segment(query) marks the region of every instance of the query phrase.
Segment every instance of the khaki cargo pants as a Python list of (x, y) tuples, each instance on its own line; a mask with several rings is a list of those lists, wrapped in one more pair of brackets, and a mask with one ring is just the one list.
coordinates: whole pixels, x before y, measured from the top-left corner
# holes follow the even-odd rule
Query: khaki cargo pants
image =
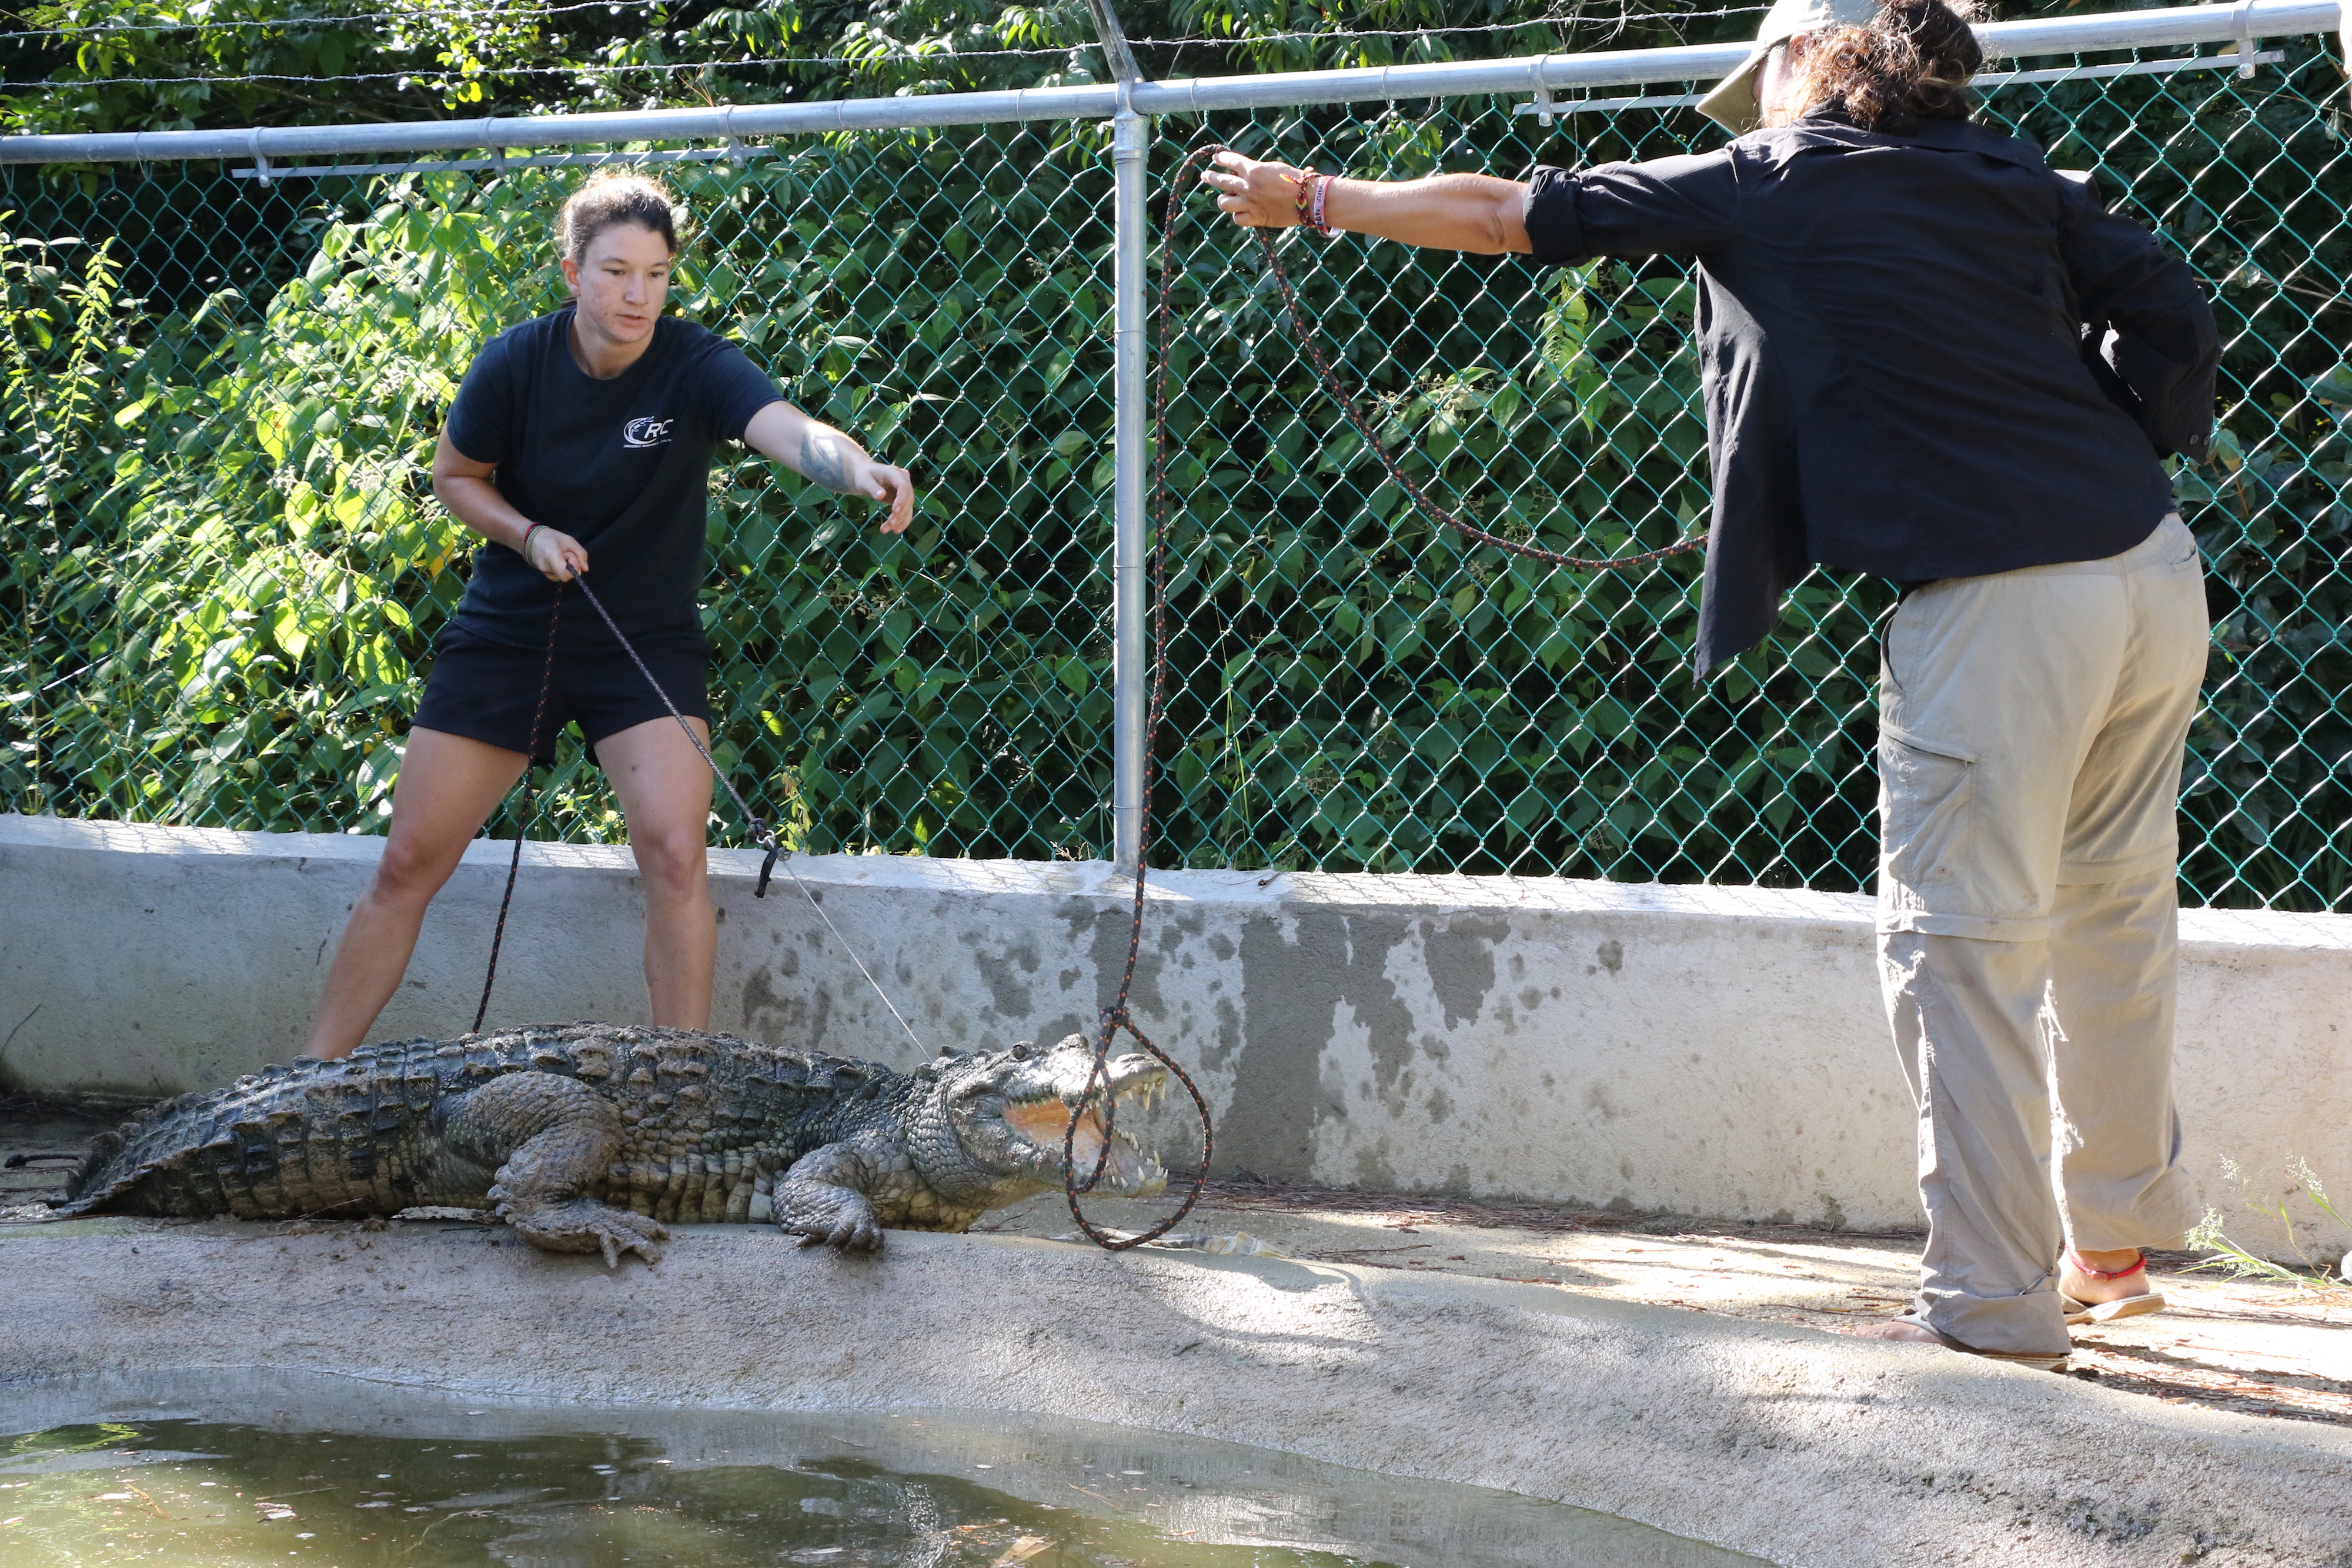
[(2171, 1092), (2176, 957), (2176, 809), (2185, 739), (2204, 673), (2209, 630), (2196, 544), (2179, 517), (2168, 517), (2145, 542), (2114, 558), (1938, 581), (1911, 593), (1891, 621), (1882, 659), (1879, 946), (1883, 988), (1895, 1042), (1917, 1106), (1918, 1184), (1930, 1225), (1915, 1316), (1962, 1343), (1983, 1350), (2049, 1352), (2068, 1343), (2055, 1280), (2064, 1244), (2097, 1250), (2175, 1244), (2197, 1218)]

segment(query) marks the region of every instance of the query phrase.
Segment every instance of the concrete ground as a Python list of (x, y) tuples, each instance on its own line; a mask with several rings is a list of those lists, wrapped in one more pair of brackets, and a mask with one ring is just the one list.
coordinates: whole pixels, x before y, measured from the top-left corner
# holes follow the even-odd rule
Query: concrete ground
[[(1918, 1235), (1855, 1235), (1787, 1225), (1718, 1225), (1684, 1216), (1644, 1216), (1452, 1201), (1424, 1196), (1223, 1183), (1213, 1185), (1175, 1231), (1176, 1236), (1249, 1234), (1292, 1259), (1548, 1284), (1583, 1295), (1837, 1332), (1903, 1312), (1916, 1280)], [(2075, 1329), (2071, 1374), (2129, 1394), (2262, 1417), (2352, 1425), (2352, 1286), (2317, 1290), (2186, 1270), (2196, 1256), (2176, 1252), (2154, 1258), (2150, 1275), (2171, 1306), (2160, 1313)], [(1047, 1237), (1074, 1233), (1065, 1199), (1053, 1194), (990, 1218), (985, 1226), (1005, 1234)], [(1090, 1203), (1087, 1212), (1097, 1224), (1141, 1230), (1166, 1216), (1173, 1199), (1147, 1204)]]
[[(1693, 1218), (1473, 1202), (1414, 1196), (1229, 1181), (1214, 1183), (1176, 1230), (1177, 1237), (1251, 1235), (1287, 1259), (1547, 1285), (1585, 1296), (1835, 1332), (1901, 1312), (1916, 1278), (1916, 1235), (1851, 1235), (1790, 1225), (1722, 1226)], [(2163, 1313), (2075, 1330), (2072, 1375), (2149, 1399), (2280, 1420), (2352, 1427), (2352, 1286), (2323, 1291), (2185, 1270), (2191, 1255), (2161, 1254), (2150, 1274), (2172, 1305)], [(0, 1210), (59, 1192), (82, 1145), (105, 1121), (38, 1102), (0, 1100), (0, 1161), (23, 1156), (27, 1163), (0, 1171)], [(1068, 1236), (1076, 1230), (1063, 1197), (1050, 1194), (990, 1218), (982, 1232), (1036, 1238)], [(1087, 1214), (1099, 1225), (1139, 1230), (1162, 1219), (1177, 1200), (1174, 1193), (1152, 1203), (1089, 1203)]]
[[(2352, 1568), (2352, 1432), (2171, 1405), (1921, 1346), (1844, 1340), (1805, 1328), (1423, 1269), (1095, 1247), (1015, 1236), (894, 1233), (878, 1259), (797, 1249), (763, 1227), (678, 1226), (657, 1265), (539, 1253), (496, 1227), (467, 1222), (168, 1221), (111, 1218), (0, 1227), (8, 1318), (0, 1340), (0, 1415), (22, 1430), (55, 1425), (64, 1406), (152, 1410), (191, 1376), (209, 1377), (282, 1424), (307, 1419), (268, 1387), (287, 1376), (339, 1378), (362, 1410), (435, 1389), (487, 1413), (492, 1398), (552, 1410), (1010, 1413), (1239, 1443), (1380, 1474), (1484, 1487), (1600, 1511), (1680, 1537), (1520, 1552), (1419, 1551), (1389, 1561), (1539, 1567), (1696, 1568), (1717, 1547), (1785, 1568)], [(1489, 1533), (1465, 1512), (1474, 1545)]]

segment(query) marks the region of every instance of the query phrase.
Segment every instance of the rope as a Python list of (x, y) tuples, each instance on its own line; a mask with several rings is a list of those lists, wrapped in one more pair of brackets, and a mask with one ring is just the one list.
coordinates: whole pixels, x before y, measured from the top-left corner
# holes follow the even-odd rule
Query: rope
[[(1418, 482), (1407, 475), (1384, 446), (1353, 397), (1339, 383), (1324, 355), (1318, 333), (1300, 306), (1296, 291), (1277, 255), (1273, 229), (1252, 228), (1264, 266), (1278, 286), (1293, 331), (1307, 353), (1322, 384), (1390, 476), (1412, 500), (1423, 516), (1472, 539), (1537, 561), (1581, 570), (1616, 570), (1650, 563), (1705, 545), (1705, 534), (1693, 535), (1668, 546), (1627, 556), (1590, 558), (1570, 555), (1496, 535), (1439, 506)], [(1193, 150), (1179, 166), (1179, 176), (1227, 148), (1213, 144)], [(1173, 222), (1178, 192), (1171, 192), (1170, 223)], [(1166, 270), (1163, 257), (1163, 316)]]
[(556, 648), (557, 629), (564, 584), (558, 582), (551, 605), (541, 688), (534, 710), (523, 768), (523, 801), (517, 818), (514, 846), (495, 927), (484, 983), (471, 1032), (480, 1033), (492, 991), (509, 908), (517, 883), (521, 850), (531, 818), (535, 787), (533, 774), (541, 729), (551, 691)]
[[(1144, 778), (1139, 825), (1139, 851), (1129, 948), (1117, 1000), (1102, 1009), (1087, 1086), (1065, 1135), (1065, 1192), (1070, 1213), (1084, 1235), (1107, 1250), (1126, 1250), (1156, 1239), (1177, 1225), (1198, 1201), (1206, 1180), (1213, 1147), (1213, 1125), (1205, 1100), (1191, 1076), (1137, 1028), (1129, 1000), (1139, 958), (1144, 913), (1156, 746), (1168, 656), (1164, 590), (1169, 486), (1167, 464), (1168, 327), (1175, 267), (1172, 238), (1186, 191), (1184, 175), (1226, 148), (1210, 143), (1187, 153), (1171, 177), (1165, 212), (1154, 326), (1150, 501), (1151, 659), (1143, 747)], [(1078, 1198), (1095, 1187), (1108, 1165), (1118, 1103), (1110, 1090), (1108, 1050), (1122, 1029), (1179, 1078), (1194, 1103), (1202, 1130), (1201, 1162), (1183, 1203), (1170, 1217), (1140, 1234), (1118, 1237), (1094, 1225), (1082, 1211)], [(1294, 334), (1307, 351), (1322, 384), (1389, 475), (1424, 516), (1476, 541), (1549, 564), (1583, 570), (1618, 570), (1647, 564), (1701, 546), (1704, 534), (1665, 547), (1626, 556), (1594, 558), (1572, 556), (1495, 534), (1443, 507), (1390, 455), (1353, 398), (1338, 381), (1276, 253), (1271, 230), (1253, 229), (1262, 263), (1278, 285)], [(1103, 1142), (1092, 1172), (1081, 1182), (1073, 1165), (1078, 1123), (1099, 1094), (1102, 1106)]]

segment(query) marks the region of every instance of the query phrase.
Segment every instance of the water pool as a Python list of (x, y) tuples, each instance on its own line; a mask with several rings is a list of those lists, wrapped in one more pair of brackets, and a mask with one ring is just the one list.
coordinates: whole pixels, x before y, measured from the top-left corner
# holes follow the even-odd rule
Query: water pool
[(188, 1568), (299, 1563), (304, 1568), (589, 1568), (800, 1563), (854, 1568), (1346, 1568), (1381, 1563), (1402, 1568), (1728, 1568), (1759, 1561), (1594, 1512), (1498, 1491), (1371, 1474), (1257, 1448), (1083, 1422), (950, 1411), (799, 1413), (554, 1406), (285, 1374), (210, 1374), (124, 1385), (92, 1383), (1, 1391), (0, 1559), (15, 1568), (153, 1563)]

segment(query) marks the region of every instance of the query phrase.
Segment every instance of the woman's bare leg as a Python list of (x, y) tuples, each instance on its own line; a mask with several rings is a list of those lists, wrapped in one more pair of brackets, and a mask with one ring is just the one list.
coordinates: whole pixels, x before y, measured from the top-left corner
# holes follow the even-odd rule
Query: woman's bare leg
[[(664, 716), (607, 737), (596, 743), (596, 755), (624, 810), (630, 842), (647, 894), (647, 920), (644, 954), (652, 1019), (655, 1025), (699, 1030), (709, 1025), (715, 965), (716, 921), (707, 881), (707, 835), (714, 781), (710, 769), (672, 718)], [(701, 719), (688, 718), (707, 746), (709, 732)]]
[(518, 779), (527, 760), (524, 754), (444, 732), (417, 728), (411, 732), (395, 785), (389, 838), (374, 875), (343, 929), (313, 1019), (305, 1054), (328, 1060), (348, 1056), (360, 1043), (397, 988), (412, 956), (426, 906), (452, 874), (468, 843)]

